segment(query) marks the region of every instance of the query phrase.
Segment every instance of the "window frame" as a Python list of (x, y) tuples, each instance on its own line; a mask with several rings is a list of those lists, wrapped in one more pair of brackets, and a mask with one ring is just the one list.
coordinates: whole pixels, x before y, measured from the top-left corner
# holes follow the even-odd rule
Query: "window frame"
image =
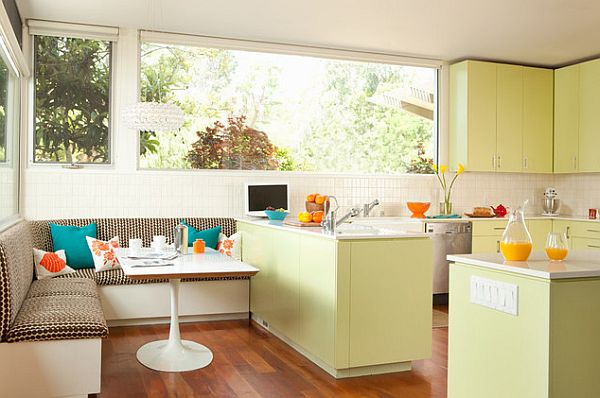
[[(446, 93), (448, 74), (448, 63), (437, 59), (420, 58), (396, 54), (382, 53), (312, 46), (215, 37), (189, 34), (161, 32), (139, 29), (137, 48), (137, 87), (136, 98), (141, 99), (141, 48), (143, 43), (226, 49), (274, 54), (307, 56), (339, 60), (433, 68), (436, 72), (436, 82), (434, 123), (435, 135), (432, 140), (434, 157), (434, 162), (441, 164), (447, 161), (448, 156), (447, 137), (447, 97)], [(297, 175), (342, 176), (377, 176), (386, 177), (401, 175), (421, 175), (413, 173), (368, 173), (321, 171), (244, 170), (214, 169), (148, 168), (140, 166), (140, 136), (136, 133), (136, 170), (144, 172), (170, 172), (218, 173), (226, 175), (260, 175), (271, 176), (280, 174), (291, 177)]]
[[(117, 60), (119, 29), (111, 27), (33, 20), (28, 20), (23, 33), (28, 47), (29, 65), (32, 72), (29, 80), (27, 96), (28, 100), (27, 113), (28, 124), (27, 135), (27, 167), (45, 168), (80, 169), (84, 168), (95, 169), (114, 169), (115, 165), (114, 159), (115, 155), (114, 135), (118, 124), (115, 116), (118, 114), (115, 102), (115, 96), (117, 76)], [(50, 36), (103, 41), (110, 42), (109, 78), (108, 141), (108, 161), (104, 163), (80, 162), (69, 163), (65, 162), (39, 162), (35, 160), (35, 132), (36, 128), (35, 117), (36, 94), (35, 89), (35, 36)]]

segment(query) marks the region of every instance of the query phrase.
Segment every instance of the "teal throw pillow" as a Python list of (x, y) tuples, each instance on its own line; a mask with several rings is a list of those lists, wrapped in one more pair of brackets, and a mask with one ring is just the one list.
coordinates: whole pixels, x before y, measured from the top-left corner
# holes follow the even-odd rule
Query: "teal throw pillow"
[(81, 227), (73, 226), (65, 226), (49, 223), (53, 246), (53, 251), (64, 250), (66, 255), (67, 263), (71, 268), (75, 269), (94, 268), (94, 261), (86, 240), (86, 236), (97, 238), (97, 227), (96, 223), (92, 223), (86, 226)]
[(196, 239), (204, 239), (206, 247), (216, 249), (221, 231), (221, 225), (210, 229), (200, 230), (189, 225), (183, 218), (180, 222), (184, 225), (188, 227), (188, 245), (191, 247)]

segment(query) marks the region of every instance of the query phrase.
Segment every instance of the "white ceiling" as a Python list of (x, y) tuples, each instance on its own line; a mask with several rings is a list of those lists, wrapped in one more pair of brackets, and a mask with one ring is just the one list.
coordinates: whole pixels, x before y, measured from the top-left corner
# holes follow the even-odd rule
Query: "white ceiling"
[(324, 0), (39, 0), (16, 0), (22, 17), (71, 22), (140, 28), (234, 38), (372, 51), (432, 58), (450, 61), (467, 58), (474, 58), (546, 66), (558, 66), (600, 54), (600, 0)]

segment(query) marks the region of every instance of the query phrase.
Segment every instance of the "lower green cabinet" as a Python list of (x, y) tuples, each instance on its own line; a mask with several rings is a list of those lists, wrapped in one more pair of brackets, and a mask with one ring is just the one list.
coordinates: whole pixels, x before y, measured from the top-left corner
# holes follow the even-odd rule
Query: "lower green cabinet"
[[(505, 228), (507, 224), (507, 220), (500, 221), (496, 220), (482, 220), (478, 221), (473, 220), (472, 253), (500, 253), (500, 242)], [(547, 219), (540, 220), (536, 219), (533, 220), (525, 220), (531, 236), (534, 251), (543, 251), (545, 247), (548, 232), (553, 231), (553, 220)]]
[(336, 377), (354, 376), (410, 369), (410, 361), (431, 357), (432, 267), (432, 244), (428, 238), (338, 240), (328, 237), (239, 221), (237, 229), (243, 233), (242, 246), (243, 260), (259, 268), (260, 272), (251, 281), (250, 307), (253, 317), (325, 370)]

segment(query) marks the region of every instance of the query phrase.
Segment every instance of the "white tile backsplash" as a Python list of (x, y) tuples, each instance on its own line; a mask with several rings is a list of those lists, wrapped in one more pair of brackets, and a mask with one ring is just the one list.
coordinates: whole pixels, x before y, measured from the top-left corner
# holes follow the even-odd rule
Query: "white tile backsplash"
[[(27, 168), (25, 175), (25, 217), (33, 219), (76, 217), (164, 217), (187, 216), (243, 216), (244, 182), (259, 182), (285, 181), (290, 184), (292, 213), (303, 210), (305, 197), (308, 193), (317, 192), (336, 195), (342, 207), (346, 208), (378, 198), (382, 205), (375, 209), (377, 214), (382, 211), (387, 215), (411, 215), (406, 206), (407, 201), (432, 201), (432, 210), (427, 214), (436, 214), (441, 195), (436, 178), (430, 175), (362, 176), (304, 174), (293, 173), (275, 175), (230, 173), (135, 171), (128, 172), (112, 170), (63, 170), (40, 168)], [(546, 187), (555, 184), (565, 202), (573, 200), (572, 208), (579, 212), (589, 205), (577, 195), (566, 195), (566, 187), (574, 184), (574, 189), (581, 190), (585, 187), (590, 187), (588, 177), (581, 181), (582, 176), (569, 177), (538, 174), (467, 173), (457, 179), (452, 199), (455, 211), (462, 214), (475, 206), (503, 204), (507, 206), (517, 206), (529, 198), (530, 204), (527, 212), (531, 214), (541, 213), (543, 192)], [(600, 189), (596, 188), (594, 194), (600, 206)], [(595, 177), (595, 181), (600, 181), (600, 177)]]

